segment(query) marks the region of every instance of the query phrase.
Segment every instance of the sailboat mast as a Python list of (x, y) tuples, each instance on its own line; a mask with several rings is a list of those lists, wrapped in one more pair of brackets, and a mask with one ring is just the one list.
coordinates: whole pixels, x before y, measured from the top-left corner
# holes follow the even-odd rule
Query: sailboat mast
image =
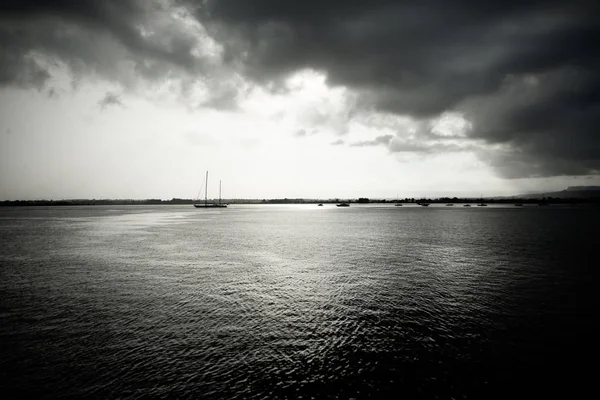
[(219, 204), (221, 204), (221, 181), (220, 179), (219, 190)]
[(206, 172), (206, 176), (205, 183), (206, 181), (205, 188), (205, 207), (207, 204), (207, 194), (208, 178), (208, 171)]

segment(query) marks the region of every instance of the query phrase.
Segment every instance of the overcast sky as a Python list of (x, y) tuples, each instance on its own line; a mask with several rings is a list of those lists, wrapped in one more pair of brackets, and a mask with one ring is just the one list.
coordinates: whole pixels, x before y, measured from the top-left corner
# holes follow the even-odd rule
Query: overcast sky
[(218, 181), (223, 180), (223, 196), (239, 198), (320, 197), (405, 197), (455, 195), (501, 195), (559, 190), (572, 185), (600, 185), (600, 26), (598, 1), (528, 1), (254, 0), (128, 0), (32, 1), (6, 0), (0, 3), (0, 199), (123, 198), (195, 198), (209, 169), (209, 197), (218, 195)]

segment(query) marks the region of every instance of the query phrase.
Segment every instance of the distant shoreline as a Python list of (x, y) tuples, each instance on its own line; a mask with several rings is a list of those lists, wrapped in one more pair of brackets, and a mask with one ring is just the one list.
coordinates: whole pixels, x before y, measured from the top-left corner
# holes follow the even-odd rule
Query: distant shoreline
[[(554, 198), (550, 197), (530, 198), (456, 198), (443, 197), (439, 198), (408, 198), (395, 200), (362, 198), (356, 199), (287, 199), (223, 199), (222, 202), (226, 204), (333, 204), (343, 201), (358, 204), (414, 204), (426, 202), (432, 204), (440, 203), (447, 204), (475, 204), (483, 202), (487, 204), (536, 204), (540, 205), (557, 204), (600, 204), (600, 197), (568, 198)], [(191, 205), (197, 202), (191, 199), (179, 199), (175, 198), (170, 200), (152, 199), (135, 200), (131, 199), (99, 199), (53, 200), (10, 200), (0, 201), (0, 207), (17, 206), (31, 207), (36, 206), (68, 206), (123, 205)], [(209, 203), (218, 202), (213, 199)]]

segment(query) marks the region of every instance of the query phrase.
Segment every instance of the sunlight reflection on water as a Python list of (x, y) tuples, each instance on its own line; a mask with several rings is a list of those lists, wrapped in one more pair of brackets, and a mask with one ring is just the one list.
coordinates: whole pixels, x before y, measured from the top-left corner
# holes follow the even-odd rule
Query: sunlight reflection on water
[[(232, 206), (226, 210), (191, 210), (187, 207), (147, 207), (2, 210), (0, 221), (1, 304), (0, 337), (4, 344), (3, 379), (15, 390), (38, 397), (70, 396), (129, 397), (147, 396), (264, 397), (282, 396), (353, 397), (399, 392), (426, 397), (481, 395), (520, 384), (525, 370), (547, 375), (568, 360), (573, 371), (578, 371), (571, 348), (588, 332), (586, 300), (589, 263), (573, 264), (572, 251), (583, 257), (594, 254), (593, 227), (599, 221), (598, 211), (574, 209), (517, 210), (508, 208), (462, 209), (371, 207), (336, 207), (292, 206)], [(577, 294), (579, 302), (567, 301)]]

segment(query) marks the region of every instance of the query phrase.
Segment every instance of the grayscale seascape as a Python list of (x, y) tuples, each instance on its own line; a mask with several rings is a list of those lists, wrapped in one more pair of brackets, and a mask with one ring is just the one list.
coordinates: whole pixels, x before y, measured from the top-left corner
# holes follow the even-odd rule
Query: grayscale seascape
[(188, 398), (359, 398), (397, 394), (429, 398), (487, 398), (502, 394), (514, 396), (539, 393), (580, 393), (593, 375), (584, 364), (591, 358), (593, 273), (596, 267), (600, 209), (584, 207), (528, 207), (498, 206), (462, 208), (374, 205), (339, 208), (329, 204), (321, 208), (314, 205), (236, 205), (224, 210), (196, 210), (189, 206), (6, 207), (0, 210), (0, 327), (2, 390), (17, 397), (130, 398), (153, 397)]
[(600, 1), (240, 0), (7, 0), (0, 2), (0, 399), (445, 399), (587, 399), (597, 392), (597, 302), (600, 236)]

